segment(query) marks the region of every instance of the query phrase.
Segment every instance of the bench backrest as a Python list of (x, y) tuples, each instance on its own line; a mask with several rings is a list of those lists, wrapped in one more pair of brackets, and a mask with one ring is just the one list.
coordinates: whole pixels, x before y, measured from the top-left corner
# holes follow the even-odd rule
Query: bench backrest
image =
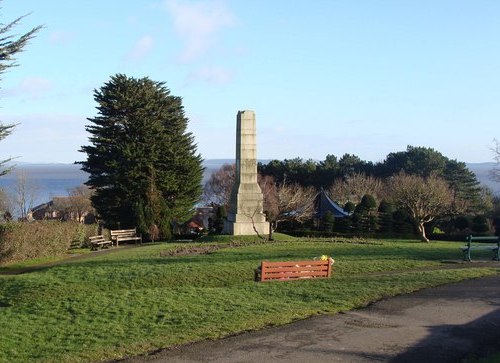
[(99, 241), (104, 240), (104, 236), (102, 235), (99, 235), (95, 236), (90, 236), (89, 239), (90, 242)]
[(136, 234), (136, 230), (135, 228), (133, 229), (115, 230), (111, 230), (110, 233), (111, 237), (114, 238), (118, 236), (135, 236)]
[(474, 236), (471, 235), (467, 236), (466, 241), (470, 247), (471, 243), (475, 243), (473, 242), (481, 243), (495, 243), (500, 246), (500, 237), (498, 236)]
[(305, 261), (270, 262), (264, 261), (261, 264), (261, 277), (260, 281), (275, 280), (297, 279), (304, 278), (325, 278), (331, 276), (331, 264), (329, 260), (309, 260)]

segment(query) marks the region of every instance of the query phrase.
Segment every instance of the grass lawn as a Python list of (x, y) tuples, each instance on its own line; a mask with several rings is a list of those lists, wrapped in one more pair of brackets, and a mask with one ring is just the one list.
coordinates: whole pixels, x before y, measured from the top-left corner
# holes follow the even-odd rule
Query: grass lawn
[[(355, 308), (385, 297), (460, 280), (499, 273), (500, 268), (486, 268), (478, 264), (462, 269), (451, 269), (443, 260), (460, 259), (459, 244), (447, 242), (426, 244), (383, 240), (373, 244), (335, 243), (328, 241), (296, 241), (219, 248), (210, 254), (162, 257), (160, 253), (168, 249), (184, 248), (189, 244), (154, 244), (90, 257), (19, 275), (0, 275), (0, 362), (53, 361), (97, 361), (138, 354), (160, 348), (209, 338), (214, 339), (238, 332), (286, 323), (320, 313), (334, 313)], [(333, 278), (282, 282), (253, 283), (253, 271), (262, 260), (285, 260), (308, 259), (324, 254), (330, 255), (336, 260)], [(217, 242), (207, 241), (205, 245)]]

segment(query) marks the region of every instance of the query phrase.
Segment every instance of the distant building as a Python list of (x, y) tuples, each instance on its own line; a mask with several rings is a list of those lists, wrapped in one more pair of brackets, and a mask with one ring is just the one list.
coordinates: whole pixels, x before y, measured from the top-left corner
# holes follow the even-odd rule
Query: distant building
[(314, 218), (320, 220), (321, 220), (328, 211), (330, 211), (336, 219), (339, 218), (344, 218), (349, 216), (350, 214), (348, 213), (328, 196), (324, 190), (321, 190), (317, 195), (315, 199), (315, 213)]
[(209, 230), (212, 226), (213, 221), (215, 218), (214, 209), (211, 207), (197, 207), (195, 214), (190, 220), (183, 224), (174, 226), (174, 234), (198, 234)]
[(80, 223), (95, 223), (95, 218), (94, 214), (88, 211), (78, 212), (71, 210), (70, 205), (71, 207), (70, 197), (55, 197), (50, 201), (33, 207), (27, 214), (27, 220), (47, 220), (76, 221)]
[(38, 205), (29, 210), (27, 216), (27, 220), (52, 220), (57, 219), (55, 220), (61, 219), (60, 214), (57, 210), (54, 209), (54, 202), (52, 199), (51, 201)]

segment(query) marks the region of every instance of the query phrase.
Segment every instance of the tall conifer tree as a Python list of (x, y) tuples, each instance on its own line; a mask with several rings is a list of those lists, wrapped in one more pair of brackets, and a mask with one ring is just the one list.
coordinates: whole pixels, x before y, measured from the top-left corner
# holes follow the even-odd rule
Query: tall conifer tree
[[(39, 31), (41, 27), (39, 26), (32, 29), (26, 33), (20, 36), (14, 35), (8, 33), (25, 17), (20, 17), (7, 24), (0, 24), (0, 75), (4, 73), (9, 68), (17, 65), (15, 62), (15, 55), (23, 50), (25, 46), (35, 35), (35, 33)], [(4, 124), (0, 122), (0, 141), (12, 133), (15, 124)], [(8, 159), (0, 161), (0, 175), (3, 175), (9, 172), (9, 169), (2, 169), (5, 164), (12, 159)]]
[(201, 193), (201, 182), (203, 170), (201, 157), (197, 152), (193, 136), (187, 129), (188, 120), (184, 113), (181, 98), (171, 95), (165, 83), (153, 81), (146, 77), (138, 79), (117, 74), (100, 89), (94, 92), (94, 98), (97, 103), (98, 116), (88, 119), (92, 124), (86, 126), (91, 144), (87, 146), (82, 146), (81, 151), (87, 153), (87, 160), (82, 162), (82, 169), (90, 174), (86, 184), (95, 190), (92, 200), (93, 205), (106, 226), (114, 228), (128, 228), (135, 227), (147, 234), (151, 226), (157, 225), (163, 238), (169, 238), (172, 222), (183, 222), (191, 216), (194, 206)]

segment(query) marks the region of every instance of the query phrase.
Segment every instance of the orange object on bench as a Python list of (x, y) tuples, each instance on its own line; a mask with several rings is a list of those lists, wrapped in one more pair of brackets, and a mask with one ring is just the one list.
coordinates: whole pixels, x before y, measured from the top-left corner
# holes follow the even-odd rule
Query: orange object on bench
[(331, 259), (325, 260), (290, 261), (284, 262), (272, 262), (262, 261), (260, 267), (255, 270), (255, 281), (262, 281), (281, 280), (281, 281), (294, 279), (315, 278), (327, 278), (331, 276), (332, 270)]

